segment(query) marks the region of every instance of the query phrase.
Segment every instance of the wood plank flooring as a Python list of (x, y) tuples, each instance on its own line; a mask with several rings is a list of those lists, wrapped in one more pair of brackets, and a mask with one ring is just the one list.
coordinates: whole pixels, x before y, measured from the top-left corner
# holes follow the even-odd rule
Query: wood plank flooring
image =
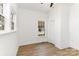
[(76, 50), (71, 48), (61, 49), (56, 48), (53, 44), (47, 42), (43, 42), (43, 43), (32, 44), (28, 45), (20, 46), (18, 51), (17, 56), (79, 56), (79, 50)]

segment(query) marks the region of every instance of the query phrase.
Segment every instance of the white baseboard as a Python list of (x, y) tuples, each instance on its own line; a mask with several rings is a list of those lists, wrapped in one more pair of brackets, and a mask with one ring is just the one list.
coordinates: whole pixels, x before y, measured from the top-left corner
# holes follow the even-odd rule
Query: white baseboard
[(34, 39), (24, 41), (19, 43), (19, 46), (31, 44), (43, 42), (48, 42), (46, 38), (42, 37), (44, 38), (32, 38)]

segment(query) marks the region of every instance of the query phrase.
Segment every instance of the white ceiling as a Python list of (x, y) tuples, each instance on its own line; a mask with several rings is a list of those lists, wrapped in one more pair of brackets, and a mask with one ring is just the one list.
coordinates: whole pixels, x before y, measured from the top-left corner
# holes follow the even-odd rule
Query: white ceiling
[(51, 8), (50, 7), (50, 3), (42, 3), (44, 4), (38, 3), (19, 3), (18, 6), (20, 8), (24, 8), (37, 11), (44, 12), (45, 13), (49, 12)]

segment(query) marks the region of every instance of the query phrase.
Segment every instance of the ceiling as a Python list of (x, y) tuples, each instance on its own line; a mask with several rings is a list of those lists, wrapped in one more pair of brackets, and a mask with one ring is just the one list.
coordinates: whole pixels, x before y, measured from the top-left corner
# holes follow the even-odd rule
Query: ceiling
[(51, 8), (50, 7), (50, 3), (42, 3), (44, 4), (38, 3), (19, 3), (18, 6), (20, 8), (24, 8), (37, 11), (44, 12), (45, 13), (49, 12)]

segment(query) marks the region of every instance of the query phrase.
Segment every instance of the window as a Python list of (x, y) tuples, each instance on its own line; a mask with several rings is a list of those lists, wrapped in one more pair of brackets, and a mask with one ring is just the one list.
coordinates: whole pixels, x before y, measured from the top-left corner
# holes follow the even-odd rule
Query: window
[(38, 36), (45, 36), (45, 22), (43, 21), (38, 21)]
[(16, 31), (16, 4), (11, 3), (13, 4), (5, 3), (0, 3), (0, 34), (2, 34)]

